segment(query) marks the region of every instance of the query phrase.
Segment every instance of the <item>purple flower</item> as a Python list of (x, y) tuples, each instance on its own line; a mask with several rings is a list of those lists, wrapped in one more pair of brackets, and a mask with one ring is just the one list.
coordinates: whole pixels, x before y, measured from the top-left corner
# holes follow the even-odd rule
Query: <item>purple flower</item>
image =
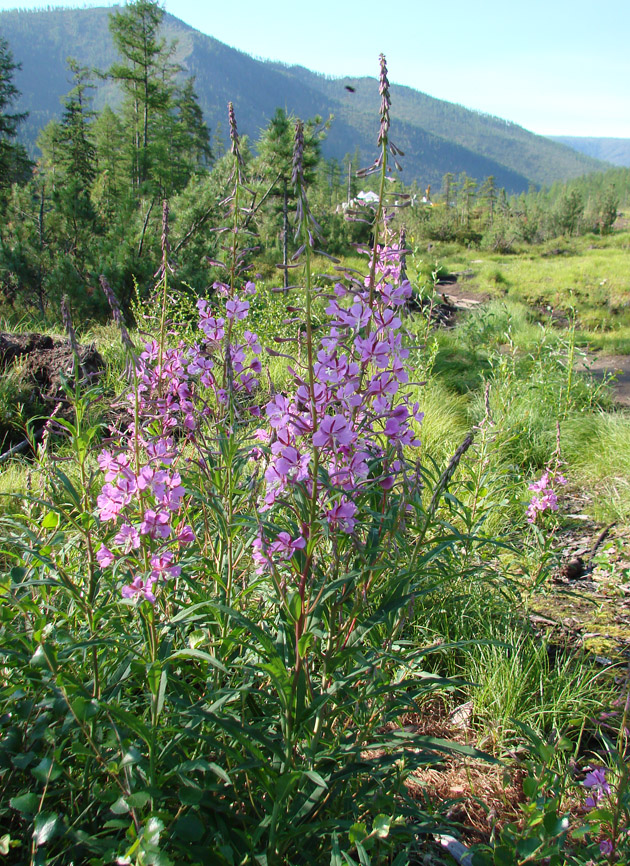
[(605, 856), (611, 856), (614, 852), (614, 847), (613, 843), (611, 839), (603, 839), (600, 843), (599, 847), (601, 852)]
[(96, 554), (96, 558), (101, 568), (105, 568), (111, 566), (115, 560), (115, 555), (103, 544), (99, 549)]
[(313, 446), (322, 447), (338, 445), (349, 445), (356, 439), (356, 435), (352, 430), (347, 420), (342, 415), (328, 415), (323, 418), (318, 430), (312, 437)]
[(247, 317), (250, 305), (248, 301), (241, 301), (237, 299), (227, 301), (226, 306), (226, 317), (231, 320), (238, 319), (243, 319)]
[(263, 351), (259, 340), (258, 335), (248, 330), (244, 331), (244, 338), (251, 351), (255, 354), (259, 354)]
[(583, 784), (586, 789), (590, 789), (591, 793), (585, 800), (585, 806), (588, 808), (595, 808), (604, 797), (610, 794), (610, 786), (606, 780), (606, 775), (607, 769), (603, 767), (599, 767), (588, 772), (584, 780)]
[(337, 527), (345, 533), (349, 534), (353, 532), (356, 524), (355, 516), (357, 511), (357, 506), (352, 502), (346, 499), (342, 498), (329, 509), (326, 511), (326, 518), (331, 528)]
[(117, 545), (123, 548), (126, 553), (130, 552), (132, 548), (137, 550), (140, 546), (140, 536), (137, 529), (133, 526), (127, 523), (122, 525), (114, 540)]
[(141, 597), (153, 604), (155, 603), (156, 598), (152, 590), (156, 580), (153, 576), (149, 577), (146, 581), (138, 575), (130, 584), (123, 586), (121, 593), (124, 598), (136, 598)]
[(372, 334), (368, 337), (364, 338), (357, 336), (355, 339), (355, 345), (360, 354), (361, 363), (373, 363), (381, 369), (385, 369), (388, 365), (389, 361), (389, 348), (387, 344), (379, 339), (376, 334)]
[(177, 539), (180, 544), (190, 544), (194, 542), (196, 538), (194, 531), (190, 525), (186, 524), (178, 526), (177, 531)]

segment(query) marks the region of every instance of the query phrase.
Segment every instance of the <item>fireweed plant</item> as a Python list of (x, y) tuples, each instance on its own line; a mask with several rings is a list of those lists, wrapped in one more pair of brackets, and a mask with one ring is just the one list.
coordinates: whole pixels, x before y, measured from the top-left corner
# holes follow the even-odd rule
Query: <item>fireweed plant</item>
[[(198, 301), (196, 336), (185, 340), (169, 322), (171, 260), (165, 204), (156, 296), (161, 300), (155, 335), (138, 350), (124, 331), (130, 383), (115, 407), (115, 430), (92, 459), (98, 428), (90, 426), (87, 402), (101, 399), (96, 388), (74, 394), (75, 420), (63, 427), (75, 458), (46, 458), (47, 495), (28, 497), (23, 512), (5, 525), (5, 556), (15, 562), (0, 610), (7, 639), (3, 647), (3, 736), (0, 764), (14, 794), (4, 812), (7, 830), (0, 843), (23, 863), (130, 863), (405, 863), (414, 844), (443, 825), (440, 816), (410, 800), (404, 781), (416, 766), (438, 763), (450, 748), (477, 755), (474, 749), (427, 738), (400, 726), (405, 713), (418, 712), (425, 697), (458, 684), (424, 669), (428, 654), (449, 650), (410, 642), (405, 629), (420, 595), (437, 588), (440, 558), (461, 541), (461, 534), (440, 534), (419, 453), (422, 413), (411, 399), (403, 310), (412, 290), (401, 272), (402, 244), (391, 241), (386, 189), (391, 158), (401, 154), (389, 139), (389, 89), (385, 59), (381, 57), (379, 156), (367, 172), (381, 173), (366, 276), (341, 270), (320, 289), (310, 266), (320, 234), (309, 208), (302, 170), (303, 126), (296, 123), (292, 178), (298, 205), (294, 225), (304, 279), (297, 306), (288, 307), (299, 328), (293, 342), (281, 337), (283, 352), (263, 345), (247, 321), (257, 290), (250, 273), (252, 196), (247, 188), (234, 112), (229, 106), (232, 171), (214, 292)], [(282, 354), (289, 371), (279, 392), (262, 361)], [(123, 324), (114, 293), (104, 279), (101, 283), (117, 321)], [(423, 534), (411, 557), (409, 539)], [(326, 317), (313, 326), (315, 305)], [(271, 395), (260, 399), (262, 376)]]
[[(327, 295), (328, 326), (316, 342), (312, 324), (313, 284), (310, 261), (319, 230), (309, 211), (302, 172), (303, 123), (296, 123), (292, 181), (297, 195), (296, 234), (304, 260), (305, 361), (290, 360), (291, 389), (257, 405), (262, 348), (257, 335), (245, 327), (255, 284), (247, 278), (247, 247), (240, 199), (244, 183), (235, 118), (230, 105), (234, 187), (227, 200), (232, 221), (225, 262), (226, 280), (214, 283), (214, 299), (198, 301), (198, 340), (192, 345), (164, 346), (165, 318), (159, 339), (144, 346), (128, 401), (134, 418), (117, 448), (105, 448), (97, 458), (106, 480), (98, 500), (99, 522), (113, 531), (96, 555), (103, 570), (124, 576), (121, 596), (134, 602), (148, 637), (150, 668), (163, 670), (159, 634), (174, 617), (184, 623), (187, 603), (197, 627), (194, 656), (211, 662), (213, 687), (224, 703), (241, 702), (240, 725), (261, 711), (261, 690), (271, 690), (280, 708), (279, 727), (266, 730), (273, 743), (269, 766), (257, 765), (254, 797), (251, 774), (238, 766), (252, 755), (252, 741), (239, 758), (225, 762), (224, 770), (239, 777), (257, 811), (257, 828), (248, 845), (262, 862), (302, 862), (294, 845), (311, 834), (318, 850), (390, 848), (390, 833), (404, 851), (406, 831), (394, 806), (406, 773), (416, 764), (439, 759), (435, 751), (404, 750), (398, 738), (377, 733), (389, 717), (412, 707), (425, 691), (449, 684), (429, 677), (424, 685), (407, 678), (423, 655), (405, 652), (395, 641), (413, 598), (411, 574), (384, 577), (420, 501), (421, 477), (415, 456), (422, 413), (403, 393), (408, 380), (401, 313), (412, 287), (400, 274), (401, 249), (389, 243), (383, 201), (388, 165), (389, 98), (384, 57), (381, 68), (381, 154), (375, 165), (381, 172), (381, 198), (374, 220), (374, 241), (367, 278), (345, 275)], [(370, 810), (358, 800), (334, 821), (340, 803), (369, 783), (375, 803), (388, 803), (372, 833), (365, 822)], [(207, 580), (212, 573), (218, 592), (212, 603), (191, 604), (190, 580)], [(162, 679), (155, 676), (150, 727), (155, 730), (164, 701)], [(168, 270), (167, 215), (165, 210), (161, 280), (166, 310)], [(229, 659), (253, 678), (247, 687), (229, 685)], [(262, 623), (250, 619), (253, 599), (266, 608)], [(194, 495), (203, 502), (204, 526), (194, 522)], [(363, 751), (369, 747), (384, 752), (378, 762), (365, 761)], [(150, 743), (149, 780), (158, 772)], [(202, 565), (185, 574), (202, 550)], [(213, 606), (212, 625), (200, 609)], [(379, 653), (372, 631), (387, 648)]]

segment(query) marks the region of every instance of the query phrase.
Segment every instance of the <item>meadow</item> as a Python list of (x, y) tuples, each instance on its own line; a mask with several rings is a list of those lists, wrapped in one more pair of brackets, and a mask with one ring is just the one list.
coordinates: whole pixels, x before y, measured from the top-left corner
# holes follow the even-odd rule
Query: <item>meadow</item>
[[(27, 420), (28, 388), (20, 361), (4, 375), (2, 408), (14, 426), (21, 406), (31, 451), (4, 460), (0, 477), (3, 575), (0, 586), (0, 855), (14, 864), (397, 864), (624, 864), (630, 856), (628, 737), (630, 715), (628, 519), (630, 515), (630, 416), (615, 401), (614, 380), (579, 370), (584, 350), (624, 354), (628, 348), (628, 232), (563, 239), (516, 254), (497, 254), (411, 237), (402, 246), (386, 189), (390, 155), (387, 72), (382, 60), (377, 204), (369, 213), (373, 243), (338, 262), (323, 257), (303, 175), (304, 129), (296, 123), (291, 179), (298, 204), (294, 226), (301, 250), (291, 265), (295, 289), (279, 290), (252, 251), (239, 139), (234, 124), (219, 279), (207, 297), (174, 285), (167, 204), (163, 205), (162, 252), (153, 293), (133, 303), (134, 328), (127, 329), (113, 286), (100, 281), (114, 321), (77, 329), (64, 313), (71, 360), (54, 401)], [(449, 274), (481, 303), (439, 324), (447, 286), (439, 278)], [(99, 376), (86, 371), (81, 346), (93, 341), (105, 364)]]

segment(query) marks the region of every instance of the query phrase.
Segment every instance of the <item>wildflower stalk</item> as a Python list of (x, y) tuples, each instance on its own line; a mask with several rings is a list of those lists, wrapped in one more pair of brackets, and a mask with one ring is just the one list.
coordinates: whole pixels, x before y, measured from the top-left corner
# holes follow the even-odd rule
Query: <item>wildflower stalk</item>
[[(85, 371), (81, 364), (79, 346), (70, 313), (68, 298), (64, 295), (61, 302), (62, 315), (73, 354), (74, 393), (72, 401), (75, 420), (70, 429), (72, 436), (72, 446), (79, 471), (81, 493), (80, 498), (82, 514), (78, 516), (76, 524), (84, 538), (87, 556), (88, 589), (86, 611), (91, 639), (95, 638), (94, 616), (95, 602), (97, 590), (96, 563), (91, 531), (92, 521), (90, 515), (93, 506), (89, 493), (88, 475), (86, 471), (87, 449), (83, 432), (86, 408), (85, 398), (81, 395), (81, 375), (85, 378)], [(100, 679), (97, 647), (92, 645), (91, 652), (93, 675), (93, 698), (98, 699), (100, 695)]]
[[(233, 105), (230, 101), (228, 105), (229, 124), (231, 143), (231, 151), (234, 157), (234, 185), (232, 211), (233, 216), (230, 270), (230, 298), (234, 298), (237, 267), (240, 206), (240, 197), (242, 160), (236, 121)], [(233, 528), (234, 510), (232, 480), (233, 482), (232, 463), (233, 448), (230, 441), (226, 441), (225, 455), (229, 458), (226, 462), (227, 524), (226, 552), (227, 556), (227, 572), (225, 586), (225, 605), (229, 611), (232, 601), (234, 562)], [(235, 410), (234, 401), (234, 382), (231, 351), (231, 342), (234, 320), (229, 318), (225, 334), (224, 373), (224, 384), (228, 400), (228, 427), (226, 431), (229, 437), (234, 421)], [(229, 614), (224, 617), (222, 628), (222, 641), (227, 637), (230, 621)]]
[(168, 202), (164, 199), (162, 214), (162, 234), (161, 238), (162, 254), (162, 261), (159, 274), (161, 274), (162, 286), (161, 313), (160, 317), (158, 367), (160, 371), (160, 379), (158, 385), (158, 396), (161, 397), (162, 389), (162, 377), (161, 373), (165, 340), (166, 322), (166, 313), (168, 294), (168, 271), (169, 267), (168, 260), (169, 245), (168, 238), (168, 229), (169, 211)]
[[(385, 187), (387, 174), (388, 156), (389, 114), (390, 105), (389, 86), (385, 56), (381, 54), (379, 58), (380, 62), (380, 69), (379, 90), (381, 94), (381, 124), (378, 139), (378, 144), (381, 148), (380, 161), (380, 178), (377, 207), (373, 225), (373, 246), (369, 277), (369, 308), (373, 308), (379, 245), (379, 229), (384, 213), (384, 205)], [(368, 334), (370, 325), (368, 322)]]
[[(315, 392), (312, 315), (312, 280), (311, 257), (312, 234), (309, 225), (309, 210), (304, 188), (303, 165), (304, 131), (302, 121), (297, 119), (295, 127), (292, 180), (298, 197), (298, 236), (304, 245), (305, 257), (304, 265), (306, 304), (305, 310), (307, 366), (310, 399), (311, 435), (316, 434), (318, 419)], [(315, 530), (317, 517), (318, 489), (319, 449), (313, 445), (312, 488), (310, 502), (306, 555), (298, 587), (298, 594), (300, 601), (300, 611), (294, 626), (295, 660), (290, 700), (287, 704), (285, 746), (285, 769), (289, 769), (293, 761), (293, 731), (294, 711), (293, 707), (305, 661), (300, 648), (300, 641), (303, 634), (306, 620), (306, 589), (313, 562), (316, 538)]]

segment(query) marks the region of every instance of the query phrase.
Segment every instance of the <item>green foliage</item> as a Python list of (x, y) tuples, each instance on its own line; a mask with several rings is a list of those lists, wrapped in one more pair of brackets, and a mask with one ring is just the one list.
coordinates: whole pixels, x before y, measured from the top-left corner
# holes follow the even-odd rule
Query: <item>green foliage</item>
[(15, 141), (19, 125), (26, 119), (26, 113), (10, 113), (9, 109), (19, 96), (19, 92), (13, 83), (14, 72), (22, 66), (15, 62), (6, 39), (0, 37), (0, 191), (7, 188), (11, 183), (24, 179), (29, 173), (31, 165), (23, 146)]

